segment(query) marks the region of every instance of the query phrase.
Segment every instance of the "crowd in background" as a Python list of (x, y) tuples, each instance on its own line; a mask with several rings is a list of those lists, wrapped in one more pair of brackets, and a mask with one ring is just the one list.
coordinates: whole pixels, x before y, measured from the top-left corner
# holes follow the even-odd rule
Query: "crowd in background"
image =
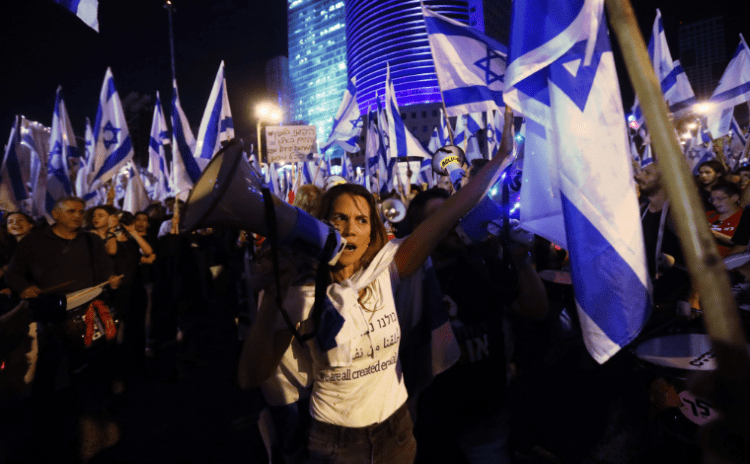
[[(108, 204), (83, 210), (84, 203), (74, 198), (60, 200), (53, 225), (20, 212), (4, 212), (0, 229), (0, 286), (3, 299), (1, 395), (7, 418), (29, 415), (12, 434), (6, 428), (2, 452), (13, 459), (26, 438), (40, 434), (56, 445), (35, 449), (39, 459), (82, 457), (80, 421), (89, 419), (102, 428), (116, 421), (106, 416), (106, 397), (126, 392), (129, 377), (137, 374), (145, 359), (158, 355), (162, 346), (179, 342), (182, 357), (195, 357), (194, 336), (199, 315), (210, 306), (227, 339), (241, 340), (252, 321), (260, 291), (271, 285), (270, 268), (261, 268), (267, 247), (262, 238), (238, 229), (208, 228), (186, 233), (178, 229), (183, 202), (170, 198), (133, 215)], [(585, 380), (595, 386), (583, 389), (575, 378), (591, 376), (595, 365), (583, 350), (569, 281), (538, 278), (542, 270), (568, 271), (566, 252), (551, 242), (516, 229), (506, 239), (494, 238), (483, 244), (466, 244), (452, 232), (432, 254), (445, 309), (462, 351), (458, 364), (436, 378), (413, 407), (418, 448), (417, 462), (491, 462), (487, 455), (525, 457), (526, 462), (554, 462), (554, 454), (564, 462), (577, 462), (598, 451), (593, 447), (611, 434), (612, 404), (619, 404), (617, 424), (626, 426), (668, 409), (648, 402), (653, 374), (632, 375), (632, 365), (617, 357), (603, 368), (614, 375)], [(660, 185), (657, 165), (640, 168), (635, 176), (643, 209), (644, 234), (660, 238), (646, 241), (651, 276), (656, 284), (654, 319), (678, 319), (694, 324), (700, 313), (700, 296), (693, 293), (670, 218), (657, 207)], [(64, 344), (45, 317), (18, 316), (24, 299), (75, 292), (108, 281), (106, 301), (117, 323), (116, 339), (80, 350)], [(729, 173), (718, 160), (701, 164), (695, 181), (722, 256), (746, 252), (750, 234), (750, 164)], [(72, 237), (90, 233), (88, 249), (93, 280), (85, 285), (65, 279), (46, 289), (34, 276), (46, 273), (32, 257), (44, 252), (44, 236), (56, 235), (53, 228), (68, 221)], [(387, 226), (392, 237), (403, 237), (452, 193), (439, 188), (427, 189), (414, 185), (409, 193), (391, 193), (409, 208), (405, 219)], [(592, 427), (575, 433), (583, 438), (566, 442), (573, 435), (559, 418), (582, 406)], [(316, 216), (321, 189), (312, 185), (299, 187), (294, 204)], [(299, 462), (303, 435), (290, 433), (277, 445), (286, 462)], [(740, 305), (750, 303), (748, 265), (731, 270)], [(65, 352), (65, 364), (44, 354), (53, 348)], [(556, 394), (545, 391), (551, 381), (559, 382)], [(57, 413), (49, 412), (67, 400), (69, 408)], [(106, 254), (106, 270), (94, 262)], [(274, 416), (279, 431), (290, 426)], [(626, 372), (625, 382), (611, 380)], [(633, 386), (642, 393), (622, 393)]]

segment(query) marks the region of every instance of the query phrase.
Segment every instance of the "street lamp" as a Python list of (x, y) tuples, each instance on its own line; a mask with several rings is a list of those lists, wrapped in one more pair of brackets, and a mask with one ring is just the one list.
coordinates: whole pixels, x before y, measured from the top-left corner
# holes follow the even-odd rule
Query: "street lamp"
[(261, 126), (262, 122), (280, 122), (282, 117), (282, 113), (280, 109), (274, 105), (269, 103), (261, 103), (255, 107), (256, 115), (258, 119), (256, 127), (257, 131), (258, 161), (262, 164), (261, 135)]

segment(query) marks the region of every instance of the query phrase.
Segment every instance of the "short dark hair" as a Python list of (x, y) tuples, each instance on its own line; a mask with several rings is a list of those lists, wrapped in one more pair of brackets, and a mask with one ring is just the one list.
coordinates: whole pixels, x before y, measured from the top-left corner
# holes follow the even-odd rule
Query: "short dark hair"
[(87, 203), (82, 199), (78, 197), (74, 196), (66, 196), (68, 197), (63, 197), (57, 200), (54, 205), (52, 209), (53, 211), (62, 209), (62, 205), (68, 202), (76, 202), (80, 204), (84, 209)]
[(416, 224), (414, 222), (417, 218), (418, 214), (422, 212), (427, 203), (431, 200), (437, 198), (446, 199), (450, 197), (450, 192), (438, 187), (433, 187), (417, 194), (410, 202), (406, 214), (406, 219), (410, 229), (413, 230)]
[(734, 183), (728, 182), (719, 182), (710, 188), (711, 191), (721, 190), (722, 191), (729, 196), (737, 195), (740, 196), (742, 192), (740, 187)]
[(718, 175), (722, 177), (726, 174), (726, 170), (723, 164), (717, 160), (711, 159), (713, 160), (708, 160), (700, 163), (697, 170), (705, 166), (709, 167), (715, 171)]

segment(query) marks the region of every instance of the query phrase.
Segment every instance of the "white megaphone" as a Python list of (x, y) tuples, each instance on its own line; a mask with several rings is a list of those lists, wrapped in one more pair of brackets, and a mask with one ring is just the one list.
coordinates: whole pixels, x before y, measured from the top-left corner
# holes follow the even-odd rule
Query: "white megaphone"
[(389, 198), (384, 201), (381, 206), (381, 210), (383, 214), (387, 221), (393, 224), (397, 223), (403, 220), (406, 216), (407, 211), (405, 206), (403, 202), (397, 199), (393, 198)]
[(344, 177), (335, 175), (331, 176), (330, 176), (326, 179), (325, 186), (325, 190), (329, 190), (333, 186), (347, 183), (347, 181)]
[[(242, 158), (242, 142), (236, 138), (226, 143), (216, 154), (207, 166), (188, 197), (181, 219), (181, 227), (189, 232), (198, 228), (219, 226), (236, 227), (267, 237), (270, 230), (266, 221), (266, 210), (262, 191), (263, 185), (247, 161)], [(273, 196), (278, 244), (311, 256), (318, 260), (332, 265), (336, 263), (346, 244), (335, 229), (305, 212)]]
[(441, 175), (448, 175), (456, 192), (461, 188), (461, 181), (466, 174), (462, 166), (465, 156), (463, 151), (460, 147), (453, 145), (447, 145), (438, 149), (434, 154), (432, 160), (432, 166), (434, 171)]

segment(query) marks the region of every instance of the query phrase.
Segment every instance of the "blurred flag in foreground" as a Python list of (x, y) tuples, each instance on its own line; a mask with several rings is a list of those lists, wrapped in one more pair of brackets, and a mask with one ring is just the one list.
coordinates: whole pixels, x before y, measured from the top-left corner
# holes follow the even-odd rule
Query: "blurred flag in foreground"
[(52, 0), (54, 1), (75, 14), (85, 23), (90, 27), (99, 33), (98, 12), (98, 0)]
[[(545, 129), (548, 163), (530, 163), (554, 167), (537, 170), (531, 176), (550, 176), (551, 194), (557, 196), (561, 204), (577, 307), (585, 343), (589, 353), (602, 364), (636, 337), (649, 317), (651, 302), (643, 239), (634, 185), (620, 92), (603, 13), (603, 1), (517, 0), (514, 5), (509, 66), (506, 75), (505, 102)], [(524, 164), (524, 189), (529, 175), (529, 165)], [(539, 21), (540, 12), (558, 12)], [(528, 213), (522, 192), (521, 214)]]

